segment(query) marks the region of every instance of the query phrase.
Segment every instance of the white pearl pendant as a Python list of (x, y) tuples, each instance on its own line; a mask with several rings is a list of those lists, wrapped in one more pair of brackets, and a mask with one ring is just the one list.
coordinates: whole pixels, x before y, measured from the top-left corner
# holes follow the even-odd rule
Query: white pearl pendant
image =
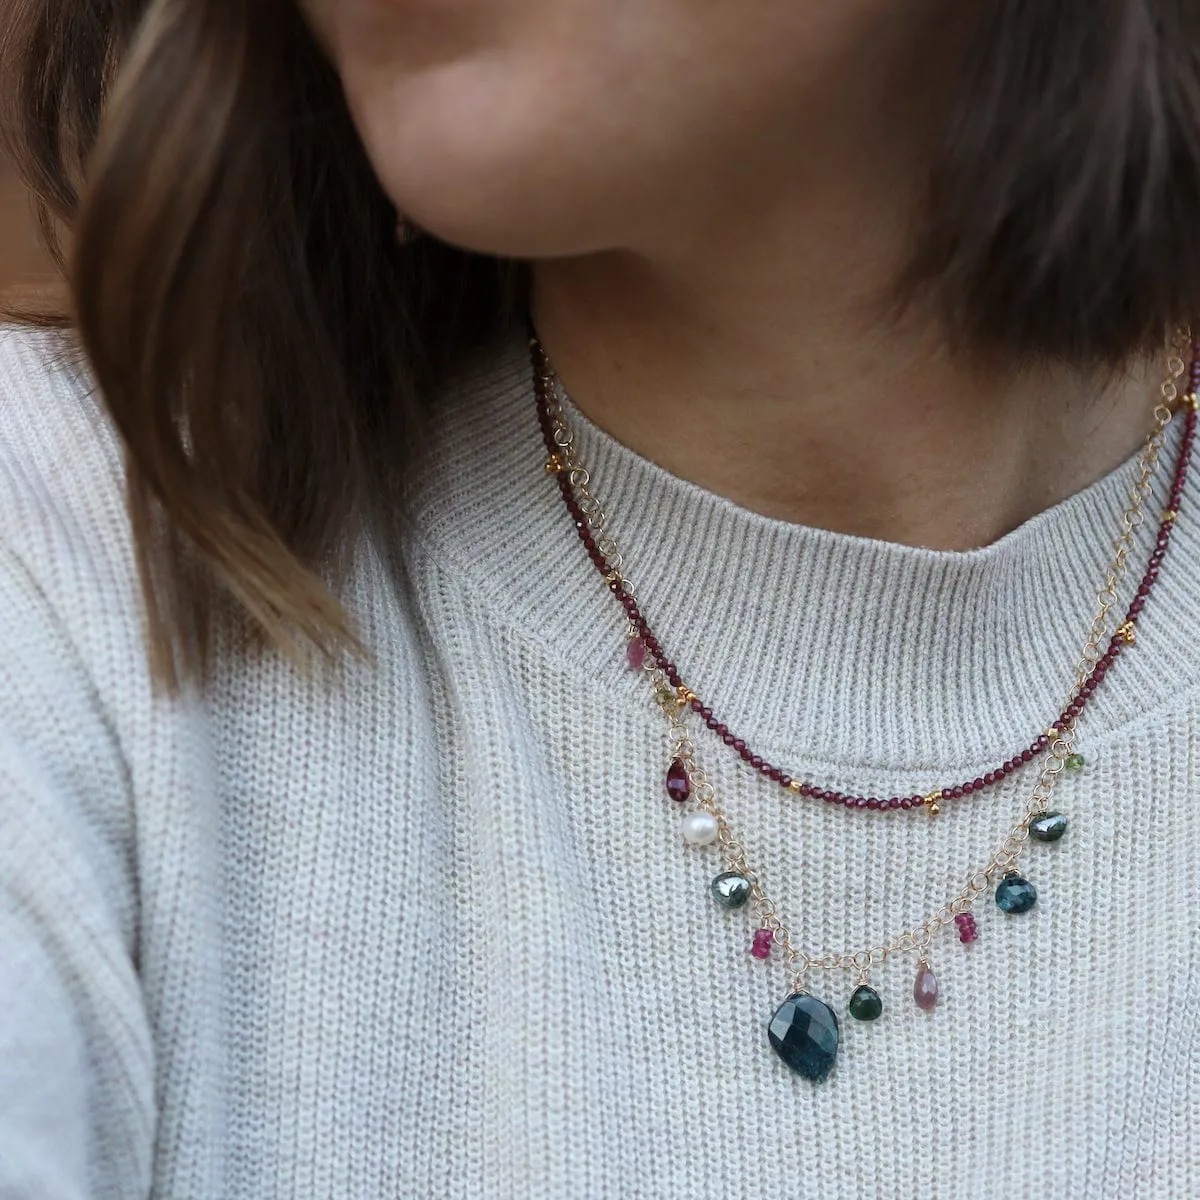
[(717, 819), (707, 812), (695, 811), (687, 814), (682, 820), (682, 833), (685, 840), (694, 845), (709, 845), (717, 839), (719, 829)]

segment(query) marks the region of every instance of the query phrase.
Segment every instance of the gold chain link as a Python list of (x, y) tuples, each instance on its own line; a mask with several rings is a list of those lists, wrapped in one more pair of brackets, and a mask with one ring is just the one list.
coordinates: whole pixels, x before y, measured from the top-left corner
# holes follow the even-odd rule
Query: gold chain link
[(1077, 685), (1082, 684), (1095, 666), (1102, 653), (1101, 647), (1109, 635), (1107, 617), (1116, 599), (1116, 589), (1123, 574), (1136, 530), (1144, 523), (1143, 504), (1150, 496), (1166, 429), (1172, 418), (1174, 407), (1178, 400), (1178, 380), (1185, 372), (1186, 366), (1182, 357), (1173, 354), (1167, 362), (1167, 376), (1160, 387), (1160, 400), (1154, 410), (1155, 427), (1138, 461), (1137, 476), (1130, 489), (1131, 505), (1123, 515), (1121, 528), (1114, 546), (1114, 556), (1106, 574), (1104, 586), (1097, 596), (1098, 610), (1077, 666)]

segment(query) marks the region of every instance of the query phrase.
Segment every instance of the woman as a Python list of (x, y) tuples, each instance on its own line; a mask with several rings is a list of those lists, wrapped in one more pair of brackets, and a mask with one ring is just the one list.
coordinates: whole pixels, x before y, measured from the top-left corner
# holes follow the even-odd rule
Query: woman
[(787, 3), (559, 0), (386, 3), (26, 2), (8, 19), (13, 143), (53, 231), (69, 229), (70, 331), (8, 329), (0, 350), (0, 615), (0, 1191), (10, 1196), (317, 1197), (1193, 1197), (1200, 1193), (1197, 945), (1200, 531), (1187, 470), (1196, 416), (1185, 328), (1200, 306), (1200, 14), (1192, 0)]

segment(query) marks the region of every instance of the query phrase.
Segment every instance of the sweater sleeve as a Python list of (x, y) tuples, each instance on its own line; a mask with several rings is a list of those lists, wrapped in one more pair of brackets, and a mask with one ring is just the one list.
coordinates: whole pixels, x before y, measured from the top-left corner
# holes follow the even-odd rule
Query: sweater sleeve
[(0, 1198), (51, 1200), (149, 1194), (154, 1140), (154, 1079), (151, 1035), (138, 976), (136, 842), (129, 779), (112, 719), (44, 588), (14, 551), (0, 544)]

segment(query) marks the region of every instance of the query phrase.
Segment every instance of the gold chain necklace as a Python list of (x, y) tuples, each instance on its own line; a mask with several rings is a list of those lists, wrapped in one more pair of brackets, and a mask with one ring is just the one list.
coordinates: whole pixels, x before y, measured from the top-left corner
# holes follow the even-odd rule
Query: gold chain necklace
[[(765, 961), (777, 945), (790, 975), (790, 991), (768, 1024), (768, 1041), (790, 1069), (816, 1082), (825, 1079), (833, 1067), (842, 1035), (836, 1012), (808, 990), (810, 971), (846, 971), (856, 980), (847, 1010), (856, 1020), (874, 1020), (882, 1014), (882, 999), (869, 982), (869, 972), (897, 954), (917, 954), (914, 1002), (928, 1012), (937, 1005), (940, 987), (929, 960), (929, 949), (939, 930), (953, 923), (963, 944), (977, 940), (972, 904), (995, 884), (996, 906), (1011, 915), (1028, 911), (1036, 902), (1037, 890), (1016, 868), (1028, 840), (1056, 843), (1067, 829), (1066, 815), (1051, 810), (1048, 803), (1061, 774), (1085, 765), (1075, 749), (1077, 719), (1123, 651), (1136, 643), (1135, 629), (1165, 557), (1183, 493), (1197, 421), (1197, 388), (1200, 383), (1200, 341), (1194, 346), (1186, 393), (1181, 399), (1178, 382), (1186, 370), (1183, 358), (1172, 353), (1154, 412), (1154, 427), (1137, 459), (1137, 472), (1097, 602), (1098, 607), (1076, 668), (1076, 685), (1058, 720), (1032, 743), (1027, 757), (1011, 759), (995, 783), (1044, 752), (1025, 810), (984, 863), (968, 871), (963, 889), (915, 926), (872, 947), (816, 954), (801, 949), (724, 813), (707, 773), (700, 764), (690, 722), (696, 716), (753, 768), (792, 791), (856, 809), (910, 810), (923, 806), (936, 817), (942, 802), (981, 789), (972, 787), (948, 798), (941, 788), (921, 797), (882, 802), (837, 794), (792, 777), (753, 754), (741, 739), (736, 739), (686, 684), (645, 620), (616, 543), (607, 530), (604, 509), (590, 490), (591, 474), (581, 460), (564, 411), (561, 386), (537, 337), (530, 340), (539, 421), (547, 451), (546, 472), (557, 479), (562, 497), (589, 558), (627, 615), (628, 660), (650, 683), (655, 703), (668, 721), (671, 755), (664, 786), (671, 801), (684, 812), (680, 826), (685, 841), (699, 847), (716, 845), (726, 866), (709, 887), (715, 900), (727, 909), (751, 908), (758, 919), (750, 954)], [(1181, 402), (1187, 416), (1170, 489), (1146, 571), (1122, 622), (1110, 636), (1110, 618), (1152, 487), (1167, 427)]]

